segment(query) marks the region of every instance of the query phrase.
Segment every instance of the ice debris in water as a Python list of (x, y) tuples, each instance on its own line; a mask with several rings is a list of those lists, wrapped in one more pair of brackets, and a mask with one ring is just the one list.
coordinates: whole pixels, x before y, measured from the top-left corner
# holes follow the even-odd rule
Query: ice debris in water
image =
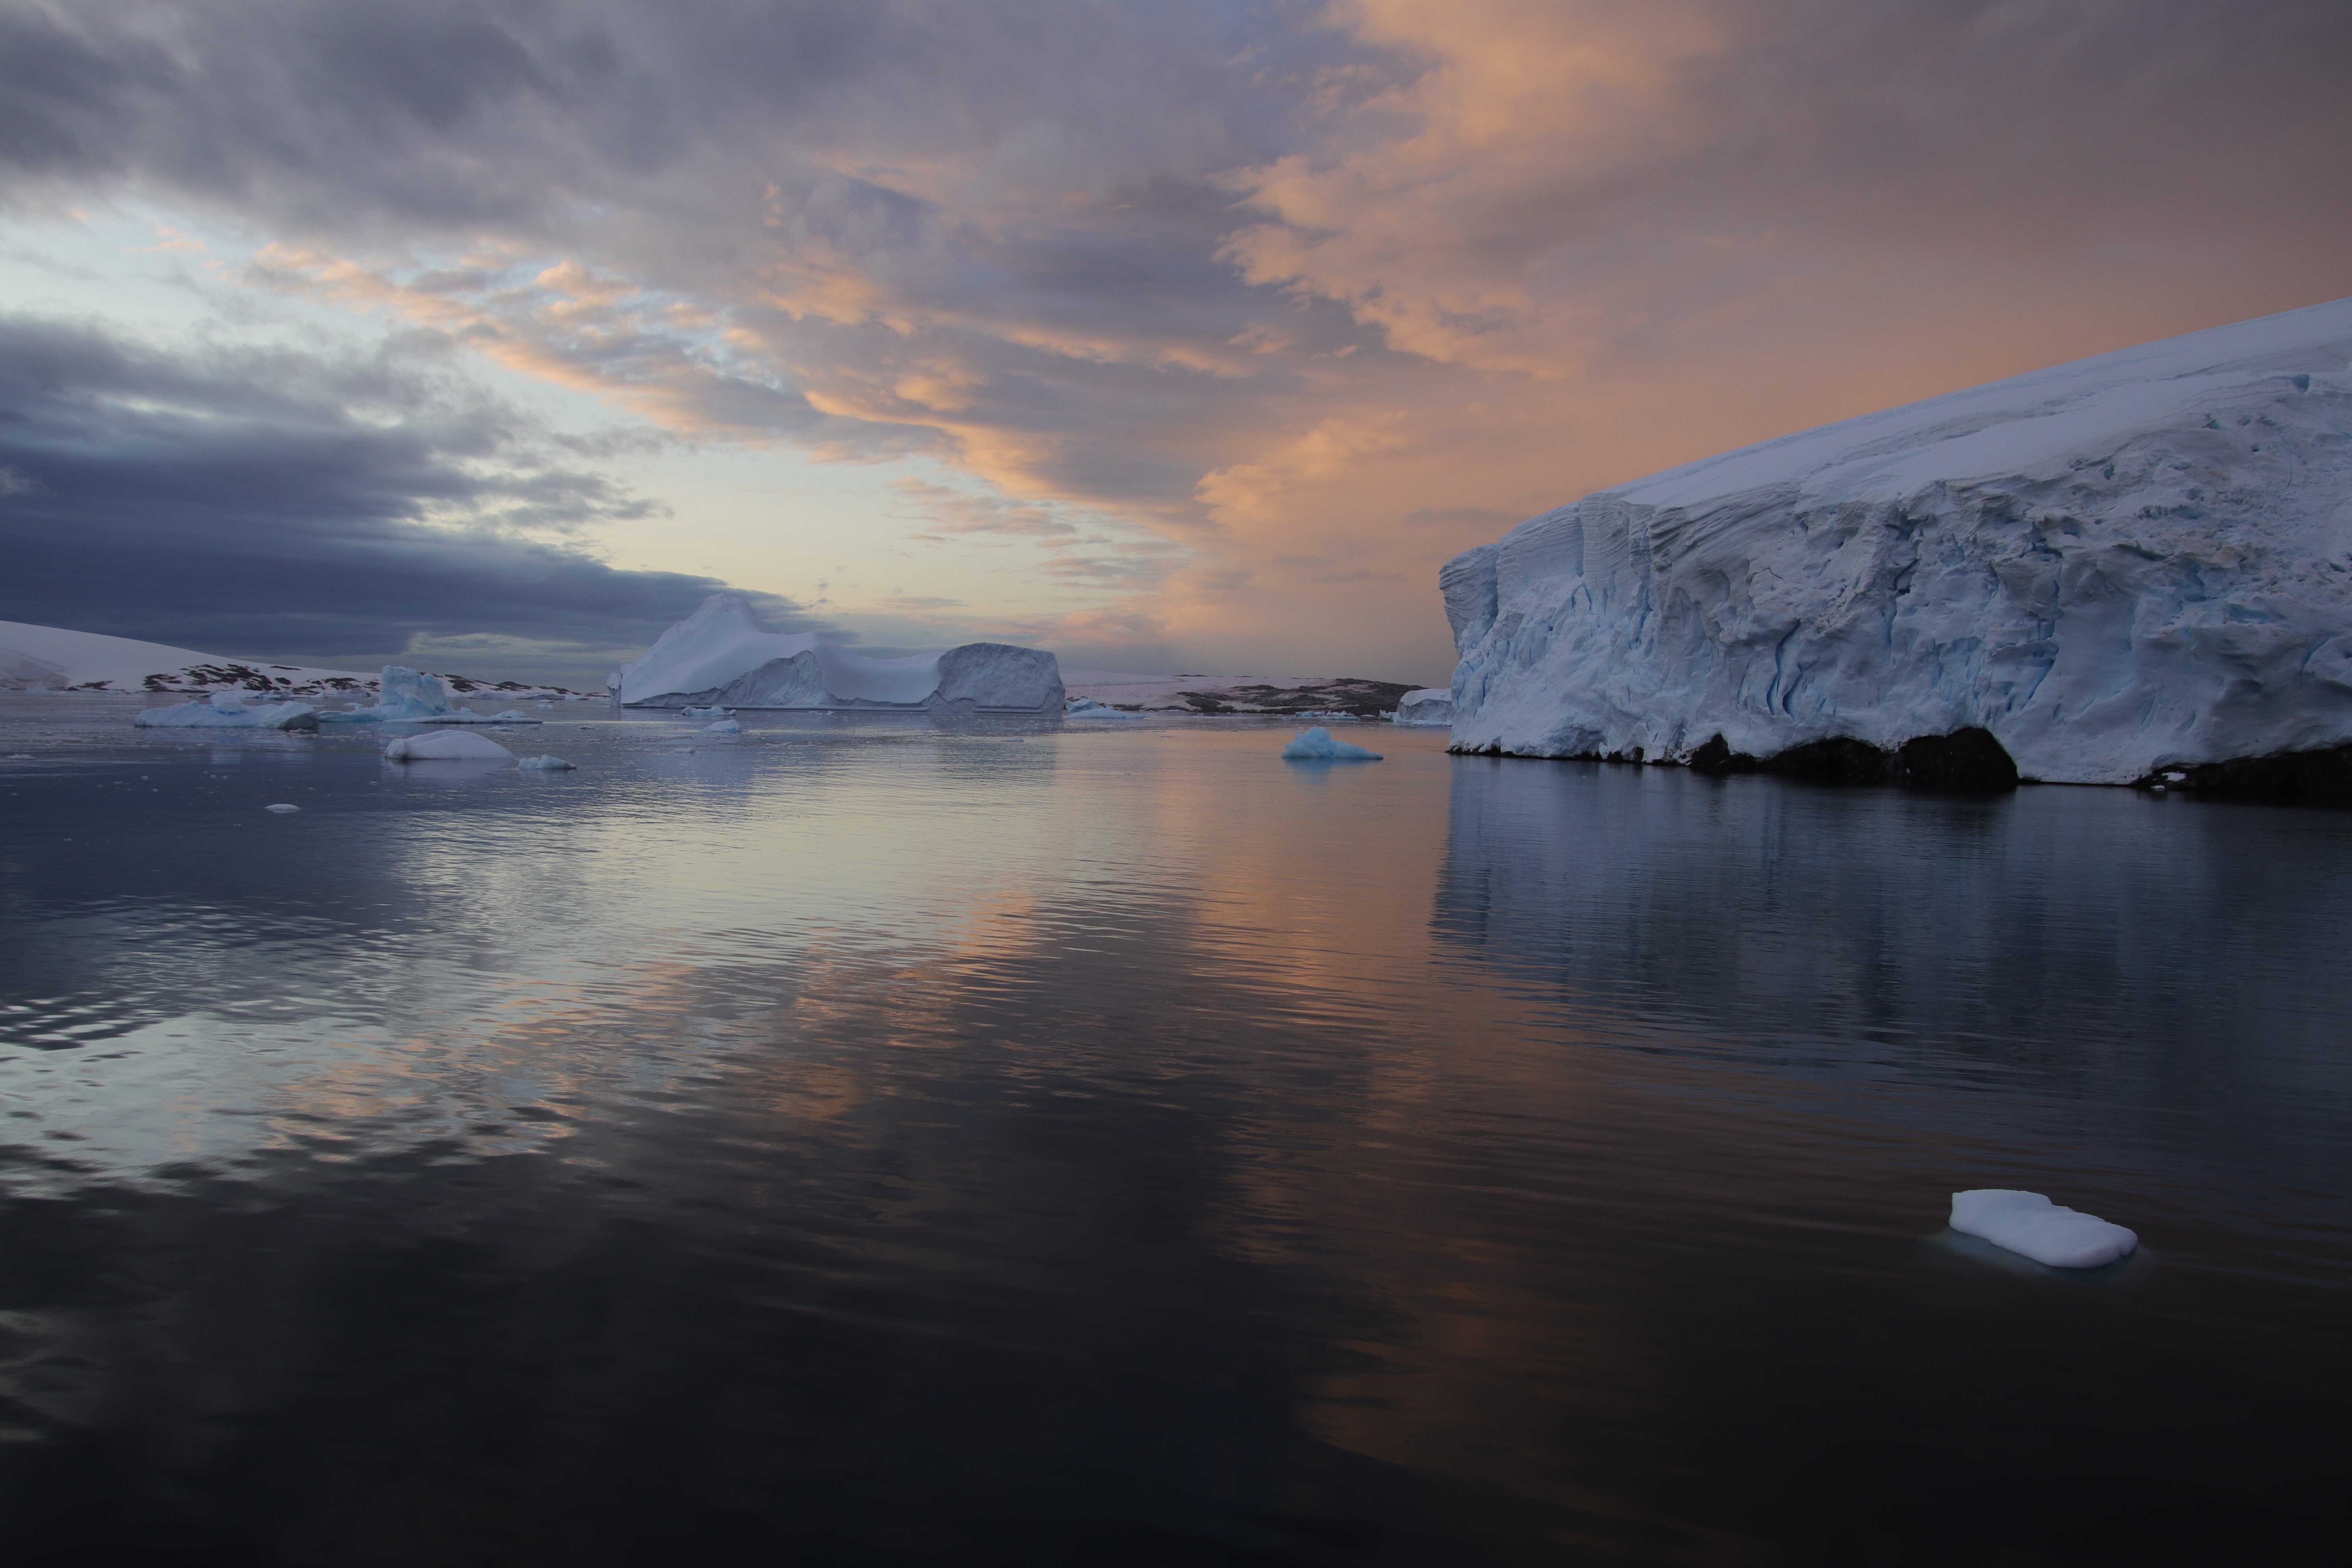
[(430, 761), (511, 759), (515, 753), (483, 734), (439, 730), (424, 735), (396, 739), (386, 746), (383, 754), (387, 760), (404, 762)]
[(576, 769), (576, 764), (554, 755), (547, 754), (519, 759), (518, 767), (523, 769), (545, 771), (571, 771)]
[(725, 719), (705, 726), (703, 733), (718, 735), (739, 734), (742, 732), (742, 727), (740, 722), (732, 719)]
[(290, 814), (299, 812), (300, 806), (291, 804), (279, 803), (268, 805), (263, 809), (273, 814)]
[(493, 715), (492, 723), (507, 723), (520, 722), (530, 723), (539, 722), (519, 710), (510, 709)]
[(1303, 731), (1287, 743), (1282, 752), (1284, 758), (1293, 760), (1382, 760), (1381, 754), (1360, 746), (1335, 740), (1327, 728), (1316, 727)]
[(283, 703), (247, 707), (240, 691), (224, 690), (213, 693), (207, 701), (194, 701), (141, 711), (131, 721), (135, 727), (189, 728), (313, 729), (318, 722), (313, 707), (303, 703)]
[(1953, 1194), (1949, 1224), (1952, 1230), (1979, 1237), (2052, 1268), (2095, 1268), (2132, 1254), (2139, 1245), (2134, 1231), (2055, 1204), (2041, 1194), (2004, 1189), (1975, 1189)]

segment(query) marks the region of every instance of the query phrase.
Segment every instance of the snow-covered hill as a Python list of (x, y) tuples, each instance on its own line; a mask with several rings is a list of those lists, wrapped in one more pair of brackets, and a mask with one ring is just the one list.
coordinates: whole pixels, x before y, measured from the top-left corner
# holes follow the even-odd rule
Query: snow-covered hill
[[(0, 621), (0, 690), (63, 689), (171, 694), (239, 689), (300, 697), (373, 694), (381, 677), (370, 672), (286, 665), (235, 658), (139, 640), (10, 621)], [(560, 688), (535, 687), (511, 681), (493, 683), (444, 676), (450, 689), (462, 694), (476, 691), (523, 697), (574, 695)]]
[(2163, 769), (2352, 743), (2352, 300), (2344, 300), (2122, 351), (1823, 427), (1663, 472), (1545, 514), (1449, 563), (1440, 576), (1462, 660), (1454, 679), (1454, 749), (1543, 756), (1770, 757), (1811, 742), (1848, 740), (1888, 751), (1916, 738), (1989, 730), (2030, 779), (2122, 784)]

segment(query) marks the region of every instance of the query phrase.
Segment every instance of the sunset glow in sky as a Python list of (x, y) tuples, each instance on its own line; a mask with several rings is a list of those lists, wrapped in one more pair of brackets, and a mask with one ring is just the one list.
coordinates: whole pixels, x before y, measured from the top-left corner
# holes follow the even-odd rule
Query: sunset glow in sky
[(1445, 679), (1453, 661), (1433, 576), (1446, 556), (1584, 492), (1727, 447), (2122, 345), (2351, 294), (2352, 11), (2302, 0), (1339, 0), (1334, 4), (1087, 0), (521, 0), (386, 5), (377, 0), (0, 0), (0, 532), (11, 566), (0, 616), (329, 664), (409, 655), (479, 673), (595, 678), (720, 582), (764, 595), (779, 628), (820, 626), (891, 648), (990, 638), (1043, 645), (1083, 667)]

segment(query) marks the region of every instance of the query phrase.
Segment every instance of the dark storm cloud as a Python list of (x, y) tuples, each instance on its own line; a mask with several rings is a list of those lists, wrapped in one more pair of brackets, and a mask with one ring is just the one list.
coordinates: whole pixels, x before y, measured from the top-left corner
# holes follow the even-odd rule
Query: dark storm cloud
[[(1184, 570), (1145, 550), (1104, 552), (1122, 617), (1218, 646), (1279, 622), (1305, 647), (1410, 620), (1444, 656), (1428, 577), (1447, 551), (1598, 485), (1885, 403), (2351, 290), (2352, 208), (2336, 197), (2352, 129), (2352, 10), (2338, 0), (0, 0), (0, 207), (32, 215), (129, 196), (274, 240), (253, 276), (430, 325), (520, 370), (610, 395), (690, 439), (776, 441), (852, 458), (927, 453), (1018, 500), (1097, 508), (1193, 552)], [(1285, 584), (1360, 544), (1403, 586), (1318, 597)]]
[[(258, 349), (168, 351), (126, 342), (92, 325), (0, 315), (0, 614), (1, 617), (250, 655), (360, 655), (400, 649), (414, 637), (487, 633), (601, 649), (645, 642), (722, 584), (689, 574), (616, 570), (562, 542), (572, 528), (644, 513), (646, 504), (587, 466), (593, 445), (558, 439), (436, 364), (429, 342), (351, 355)], [(768, 601), (775, 623), (791, 623), (791, 606)]]

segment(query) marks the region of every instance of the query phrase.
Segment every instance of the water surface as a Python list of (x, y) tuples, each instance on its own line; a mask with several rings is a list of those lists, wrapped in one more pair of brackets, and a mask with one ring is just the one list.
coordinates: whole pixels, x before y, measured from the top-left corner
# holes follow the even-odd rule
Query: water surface
[[(1443, 752), (1444, 732), (1376, 731), (1381, 764), (1285, 764), (1279, 730), (1234, 721), (1078, 724), (755, 716), (730, 740), (670, 719), (562, 709), (513, 746), (572, 757), (575, 773), (383, 763), (375, 736), (184, 738), (131, 732), (123, 701), (14, 696), (0, 710), (0, 1510), (21, 1563), (2082, 1563), (2284, 1553), (2330, 1535), (2352, 1412), (2343, 941), (2352, 927), (2352, 816), (2048, 787), (1975, 801)], [(2145, 1252), (2087, 1280), (2038, 1268), (1942, 1232), (1950, 1192), (2022, 1185), (2138, 1228)]]

